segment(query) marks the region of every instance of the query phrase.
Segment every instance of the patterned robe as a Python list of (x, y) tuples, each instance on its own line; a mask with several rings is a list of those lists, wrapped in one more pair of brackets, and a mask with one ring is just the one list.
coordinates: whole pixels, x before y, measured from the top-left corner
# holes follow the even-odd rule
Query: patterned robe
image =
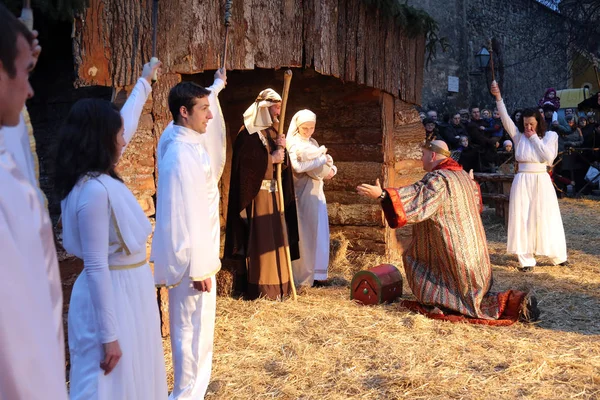
[(421, 304), (440, 307), (445, 312), (456, 312), (468, 317), (489, 320), (499, 319), (509, 307), (512, 314), (518, 313), (523, 294), (518, 293), (519, 299), (511, 298), (511, 291), (504, 293), (490, 293), (492, 274), (485, 233), (480, 216), (482, 204), (478, 185), (453, 159), (446, 159), (420, 181), (412, 185), (397, 189), (387, 188), (388, 195), (382, 203), (383, 211), (391, 228), (400, 227), (408, 223), (413, 224), (413, 241), (403, 256), (403, 261), (408, 283), (414, 295)]

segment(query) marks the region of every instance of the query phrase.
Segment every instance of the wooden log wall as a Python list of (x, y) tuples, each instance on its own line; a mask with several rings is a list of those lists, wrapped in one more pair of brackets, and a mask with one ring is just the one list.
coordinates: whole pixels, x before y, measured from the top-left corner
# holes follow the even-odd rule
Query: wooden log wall
[[(248, 70), (257, 68), (276, 69), (284, 67), (313, 67), (317, 72), (382, 90), (409, 103), (418, 104), (422, 87), (425, 37), (410, 38), (375, 6), (366, 6), (364, 0), (244, 0), (234, 2), (232, 13), (233, 28), (231, 32), (227, 69), (232, 70)], [(133, 84), (144, 62), (150, 58), (152, 32), (151, 17), (152, 0), (91, 0), (89, 10), (75, 23), (74, 50), (80, 85), (101, 85), (121, 87)], [(192, 74), (219, 68), (224, 35), (224, 0), (161, 0), (159, 4), (158, 56), (163, 61), (165, 72), (177, 74)]]
[[(423, 176), (420, 159), (419, 142), (425, 135), (417, 113), (412, 106), (384, 92), (318, 74), (313, 70), (294, 69), (286, 118), (287, 126), (295, 112), (307, 108), (317, 113), (317, 124), (314, 137), (319, 143), (326, 146), (338, 167), (337, 177), (325, 183), (325, 193), (327, 198), (331, 233), (342, 232), (349, 241), (352, 249), (396, 256), (401, 246), (396, 239), (386, 241), (386, 236), (393, 237), (389, 229), (385, 227), (379, 204), (356, 194), (355, 186), (363, 182), (374, 182), (378, 177), (388, 186), (402, 185), (414, 182)], [(233, 71), (228, 74), (228, 87), (219, 95), (228, 130), (228, 162), (221, 182), (222, 210), (226, 210), (230, 175), (231, 145), (243, 123), (242, 114), (254, 100), (260, 91), (268, 87), (281, 91), (283, 71), (257, 70), (253, 71)], [(212, 73), (206, 73), (182, 77), (206, 86), (212, 84)], [(404, 230), (401, 238), (411, 233)]]

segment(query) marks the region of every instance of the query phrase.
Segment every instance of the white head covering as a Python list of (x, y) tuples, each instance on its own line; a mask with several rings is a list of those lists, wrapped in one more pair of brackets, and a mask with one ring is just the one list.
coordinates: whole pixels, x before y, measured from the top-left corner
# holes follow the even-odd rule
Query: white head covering
[(272, 89), (268, 88), (260, 92), (254, 103), (243, 113), (244, 120), (244, 124), (249, 133), (252, 134), (272, 126), (273, 124), (268, 108), (271, 106), (281, 102), (282, 100), (279, 94)]
[(307, 122), (316, 122), (316, 114), (311, 111), (307, 109), (298, 111), (292, 118), (291, 121), (286, 138), (286, 141), (291, 141), (295, 135), (299, 134), (299, 126)]
[(512, 146), (513, 145), (512, 141), (508, 140), (505, 140), (503, 143), (503, 147), (506, 147), (508, 145)]

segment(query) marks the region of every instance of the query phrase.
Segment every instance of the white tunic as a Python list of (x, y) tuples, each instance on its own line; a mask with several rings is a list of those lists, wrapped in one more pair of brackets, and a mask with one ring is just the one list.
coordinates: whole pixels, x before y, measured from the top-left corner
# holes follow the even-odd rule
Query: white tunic
[(499, 101), (497, 105), (504, 127), (513, 140), (515, 151), (515, 157), (519, 165), (519, 170), (513, 181), (510, 195), (508, 235), (507, 248), (508, 253), (523, 255), (543, 255), (549, 257), (557, 264), (567, 260), (567, 255), (565, 235), (560, 211), (555, 191), (546, 167), (551, 166), (557, 155), (558, 147), (558, 134), (553, 131), (548, 131), (542, 140), (536, 134), (528, 139), (519, 131), (509, 116), (503, 101)]
[(326, 280), (328, 275), (329, 251), (329, 226), (323, 179), (328, 175), (333, 167), (327, 166), (327, 157), (323, 154), (311, 160), (299, 161), (303, 158), (298, 155), (306, 155), (319, 149), (319, 146), (315, 139), (308, 139), (296, 134), (287, 146), (293, 170), (294, 184), (298, 216), (300, 258), (292, 262), (294, 281), (297, 286), (312, 286), (314, 280)]
[[(162, 400), (168, 396), (158, 309), (152, 273), (146, 259), (146, 242), (152, 230), (151, 225), (132, 193), (122, 182), (103, 174), (82, 177), (61, 204), (63, 219), (63, 243), (66, 250), (84, 260), (84, 271), (77, 279), (73, 287), (68, 315), (69, 345), (71, 359), (70, 382), (70, 399), (137, 399)], [(129, 142), (136, 130), (141, 111), (150, 91), (150, 85), (140, 78), (121, 112), (124, 120), (125, 140)], [(123, 354), (114, 370), (106, 376), (99, 365), (104, 358), (103, 344), (115, 341), (119, 342)]]
[[(158, 182), (156, 224), (151, 256), (155, 266), (155, 281), (157, 285), (169, 287), (169, 307), (171, 342), (173, 358), (174, 386), (170, 399), (186, 400), (201, 399), (205, 395), (211, 376), (216, 304), (216, 286), (215, 275), (221, 267), (219, 255), (220, 242), (219, 191), (211, 166), (221, 164), (216, 160), (212, 161), (204, 146), (205, 136), (185, 127), (170, 124), (160, 138), (158, 153), (158, 164), (159, 178)], [(200, 292), (193, 288), (192, 281), (201, 281), (211, 277), (213, 284), (210, 292)]]
[[(0, 222), (0, 253), (2, 257), (3, 287), (0, 293), (0, 324), (3, 330), (0, 339), (0, 399), (63, 400), (67, 398), (64, 376), (64, 343), (62, 339), (62, 294), (60, 288), (60, 280), (48, 282), (49, 272), (58, 273), (56, 262), (48, 271), (45, 243), (51, 227), (48, 215), (36, 191), (4, 145), (0, 135)], [(58, 315), (55, 307), (57, 303), (61, 304)], [(57, 293), (53, 288), (55, 282), (59, 284)]]
[[(158, 286), (172, 287), (180, 283), (185, 274), (195, 281), (203, 280), (215, 275), (220, 269), (220, 228), (218, 183), (224, 161), (224, 130), (211, 119), (206, 134), (201, 134), (190, 129), (170, 123), (162, 134), (157, 148), (158, 168), (157, 211), (151, 258), (155, 265), (155, 281)], [(212, 111), (218, 106), (217, 95), (224, 86), (223, 80), (217, 79), (210, 88), (211, 92), (209, 99)]]

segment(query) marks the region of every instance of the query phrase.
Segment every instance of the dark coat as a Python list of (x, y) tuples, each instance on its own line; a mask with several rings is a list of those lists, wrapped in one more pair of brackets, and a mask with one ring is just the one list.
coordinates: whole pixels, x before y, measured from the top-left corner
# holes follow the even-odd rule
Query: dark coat
[[(261, 141), (258, 133), (251, 135), (243, 126), (237, 136), (233, 147), (232, 166), (231, 173), (224, 254), (224, 259), (242, 259), (246, 257), (250, 221), (245, 222), (240, 214), (245, 209), (250, 206), (260, 190), (262, 182), (265, 178), (269, 160), (267, 150)], [(299, 243), (298, 223), (293, 180), (291, 168), (286, 168), (289, 163), (287, 152), (282, 169), (282, 180), (285, 208), (285, 216), (288, 233), (288, 240), (292, 260), (299, 258)], [(270, 134), (266, 134), (270, 147), (275, 150), (276, 146)]]

